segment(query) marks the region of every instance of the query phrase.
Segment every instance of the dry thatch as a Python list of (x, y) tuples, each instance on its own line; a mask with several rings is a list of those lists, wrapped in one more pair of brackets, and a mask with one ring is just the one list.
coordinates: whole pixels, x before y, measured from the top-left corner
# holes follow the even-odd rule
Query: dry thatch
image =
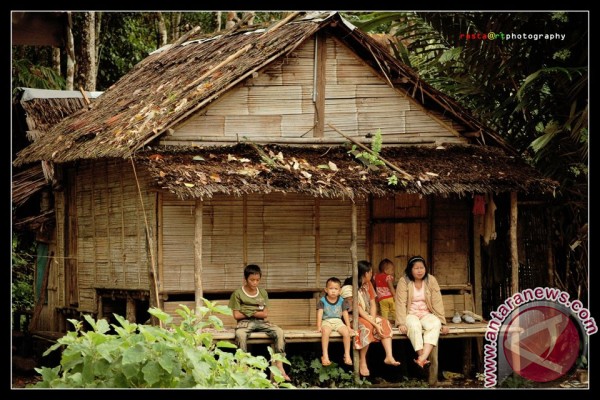
[(126, 157), (158, 137), (171, 127), (185, 120), (208, 105), (227, 91), (273, 61), (286, 56), (321, 29), (341, 40), (381, 74), (382, 78), (423, 104), (427, 108), (438, 112), (464, 126), (466, 131), (487, 137), (487, 143), (503, 144), (501, 138), (488, 131), (453, 100), (421, 81), (416, 73), (393, 57), (375, 40), (356, 29), (337, 13), (312, 14), (300, 13), (295, 18), (272, 25), (266, 29), (258, 27), (247, 29), (238, 28), (213, 37), (189, 36), (147, 57), (97, 99), (89, 109), (85, 108), (52, 127), (48, 133), (20, 153), (15, 161), (15, 165), (44, 160), (61, 163), (84, 159), (111, 157)]
[(412, 176), (412, 180), (399, 179), (396, 185), (389, 184), (388, 179), (394, 172), (384, 165), (374, 169), (351, 154), (348, 147), (338, 146), (295, 147), (274, 145), (238, 144), (239, 145), (201, 148), (162, 147), (138, 153), (135, 160), (147, 166), (160, 188), (168, 190), (183, 199), (211, 197), (215, 193), (234, 194), (282, 192), (299, 193), (321, 197), (339, 197), (352, 199), (369, 195), (384, 196), (399, 192), (442, 195), (514, 191), (525, 192), (545, 192), (553, 190), (555, 183), (539, 177), (537, 172), (519, 159), (505, 154), (502, 150), (472, 145), (455, 145), (442, 148), (418, 146), (384, 148), (380, 155), (394, 165)]
[(30, 196), (47, 186), (47, 182), (43, 172), (42, 166), (38, 164), (14, 175), (12, 181), (12, 197), (13, 207), (18, 207), (25, 203)]

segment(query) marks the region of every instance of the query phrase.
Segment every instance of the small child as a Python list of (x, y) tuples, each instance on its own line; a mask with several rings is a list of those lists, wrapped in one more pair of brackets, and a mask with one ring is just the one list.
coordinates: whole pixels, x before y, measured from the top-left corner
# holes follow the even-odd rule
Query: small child
[(325, 289), (326, 295), (321, 298), (317, 304), (317, 332), (322, 332), (322, 354), (321, 361), (323, 366), (327, 366), (331, 364), (328, 353), (329, 337), (332, 331), (337, 331), (342, 335), (344, 348), (344, 363), (347, 365), (352, 365), (352, 360), (350, 355), (351, 335), (352, 331), (348, 311), (348, 303), (340, 296), (341, 290), (341, 282), (337, 277), (332, 277), (327, 280)]
[(395, 318), (395, 298), (394, 278), (395, 266), (391, 260), (384, 258), (379, 264), (379, 272), (375, 276), (375, 284), (377, 295), (377, 300), (379, 304), (382, 318), (390, 320), (389, 316)]

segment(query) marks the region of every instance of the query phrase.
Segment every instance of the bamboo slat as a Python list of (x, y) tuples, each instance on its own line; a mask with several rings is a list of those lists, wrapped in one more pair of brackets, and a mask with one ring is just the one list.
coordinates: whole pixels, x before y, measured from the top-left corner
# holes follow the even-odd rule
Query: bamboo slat
[(239, 137), (241, 140), (244, 136), (249, 137), (281, 137), (281, 116), (277, 115), (266, 115), (262, 116), (230, 116), (225, 119), (225, 136)]
[(250, 89), (255, 89), (257, 88), (243, 87), (236, 87), (218, 100), (209, 106), (206, 111), (206, 116), (230, 116), (249, 115), (249, 93)]
[(196, 137), (198, 141), (201, 136), (207, 135), (214, 136), (224, 136), (225, 116), (219, 115), (196, 115), (175, 128), (172, 134), (164, 136), (160, 141), (181, 138), (185, 140), (189, 140)]
[(281, 133), (284, 138), (298, 138), (303, 137), (308, 138), (313, 137), (314, 119), (314, 113), (303, 113), (303, 114), (281, 115)]
[(252, 77), (248, 78), (244, 84), (246, 86), (281, 86), (283, 83), (282, 72), (283, 60), (276, 60), (265, 68), (257, 72), (257, 75)]
[(291, 85), (313, 85), (313, 60), (304, 58), (300, 59), (295, 59), (287, 58), (282, 67), (282, 78), (284, 86)]
[[(357, 110), (356, 99), (338, 98), (331, 99), (326, 99), (325, 104), (326, 115), (326, 119), (329, 121), (337, 115), (342, 114), (347, 117), (353, 114), (356, 114)], [(356, 117), (352, 118), (356, 121)], [(338, 124), (334, 123), (334, 125), (338, 126)]]
[(298, 85), (287, 85), (285, 86), (261, 86), (249, 88), (248, 97), (248, 110), (250, 115), (267, 115), (290, 114), (302, 114), (302, 87)]

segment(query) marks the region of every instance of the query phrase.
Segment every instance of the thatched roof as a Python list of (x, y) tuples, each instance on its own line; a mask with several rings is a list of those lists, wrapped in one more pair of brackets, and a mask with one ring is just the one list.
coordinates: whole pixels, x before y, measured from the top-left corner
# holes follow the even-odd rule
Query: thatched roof
[(516, 191), (523, 193), (552, 191), (553, 182), (540, 178), (536, 171), (517, 158), (510, 156), (498, 149), (473, 145), (391, 147), (383, 149), (379, 156), (410, 175), (410, 179), (399, 179), (396, 185), (389, 184), (388, 179), (392, 174), (392, 168), (381, 166), (374, 170), (351, 154), (348, 148), (341, 146), (294, 147), (275, 145), (238, 144), (234, 146), (224, 146), (200, 148), (196, 147), (185, 149), (179, 146), (160, 147), (136, 154), (136, 161), (147, 167), (159, 188), (168, 190), (183, 199), (208, 198), (217, 193), (240, 195), (250, 193), (290, 192), (322, 197), (358, 198), (369, 195), (384, 196), (400, 192), (440, 195)]
[(273, 61), (289, 54), (318, 31), (324, 29), (345, 43), (388, 82), (431, 110), (438, 112), (464, 126), (467, 132), (476, 132), (482, 143), (504, 145), (502, 139), (488, 130), (452, 99), (423, 82), (414, 71), (394, 58), (376, 41), (347, 22), (337, 13), (323, 13), (319, 14), (293, 13), (290, 17), (265, 28), (257, 27), (233, 29), (212, 37), (198, 36), (192, 31), (173, 44), (152, 54), (137, 65), (95, 101), (89, 108), (85, 107), (51, 128), (43, 137), (19, 153), (14, 165), (43, 160), (61, 163), (84, 159), (112, 157), (127, 157), (155, 139), (170, 128), (192, 116), (230, 89)]

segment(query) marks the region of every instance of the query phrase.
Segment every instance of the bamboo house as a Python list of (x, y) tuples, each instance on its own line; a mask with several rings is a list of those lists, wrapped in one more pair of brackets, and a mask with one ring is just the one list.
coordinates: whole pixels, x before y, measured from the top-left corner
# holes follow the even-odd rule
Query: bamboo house
[[(398, 278), (410, 257), (423, 254), (446, 294), (448, 313), (469, 307), (481, 315), (483, 298), (482, 249), (495, 236), (495, 203), (509, 204), (501, 212), (511, 216), (521, 195), (551, 193), (556, 184), (542, 177), (493, 132), (452, 99), (433, 88), (368, 35), (335, 13), (292, 13), (282, 21), (266, 26), (240, 26), (205, 37), (193, 30), (174, 43), (156, 50), (93, 101), (77, 100), (78, 107), (62, 114), (68, 117), (32, 128), (36, 139), (15, 157), (14, 167), (37, 167), (37, 183), (42, 184), (38, 165), (43, 165), (47, 181), (51, 181), (53, 231), (46, 237), (50, 261), (38, 273), (46, 276), (46, 298), (35, 327), (36, 332), (66, 332), (66, 319), (86, 313), (109, 317), (114, 311), (137, 323), (148, 320), (147, 307), (158, 306), (172, 313), (180, 303), (197, 304), (201, 298), (224, 299), (242, 283), (244, 264), (257, 263), (263, 268), (263, 286), (286, 307), (272, 317), (280, 325), (314, 326), (315, 298), (331, 275), (342, 279), (352, 275), (354, 259), (370, 259), (375, 266), (385, 257), (394, 261)], [(38, 116), (64, 105), (47, 101)], [(511, 243), (518, 239), (510, 226)]]

